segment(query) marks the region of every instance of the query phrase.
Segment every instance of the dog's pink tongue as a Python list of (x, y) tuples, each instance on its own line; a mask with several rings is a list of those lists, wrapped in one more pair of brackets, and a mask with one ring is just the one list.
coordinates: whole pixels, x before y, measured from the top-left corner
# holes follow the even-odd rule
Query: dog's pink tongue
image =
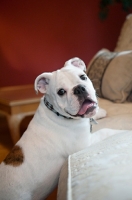
[(84, 115), (89, 108), (93, 106), (93, 103), (85, 102), (84, 102), (81, 108), (78, 113), (80, 115)]

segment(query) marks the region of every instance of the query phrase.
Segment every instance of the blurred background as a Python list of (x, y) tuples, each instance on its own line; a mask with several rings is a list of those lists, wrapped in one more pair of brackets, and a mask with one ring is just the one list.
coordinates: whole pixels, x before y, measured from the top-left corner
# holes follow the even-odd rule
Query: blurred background
[(66, 60), (76, 56), (81, 58), (87, 64), (97, 51), (103, 48), (108, 48), (109, 50), (113, 50), (120, 32), (121, 27), (127, 14), (122, 9), (122, 5), (118, 3), (110, 6), (110, 10), (106, 20), (99, 19), (99, 10), (100, 0), (69, 0), (65, 1), (57, 0), (52, 1), (42, 0), (30, 0), (26, 1), (22, 0), (7, 0), (3, 1), (0, 1), (0, 87), (12, 85), (33, 84), (37, 75), (43, 72), (49, 72), (61, 68)]

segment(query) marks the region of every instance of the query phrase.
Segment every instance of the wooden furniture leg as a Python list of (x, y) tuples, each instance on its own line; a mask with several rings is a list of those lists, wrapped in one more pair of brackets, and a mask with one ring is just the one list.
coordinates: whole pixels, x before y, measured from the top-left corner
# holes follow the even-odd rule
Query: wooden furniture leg
[(7, 118), (8, 123), (10, 131), (11, 137), (13, 141), (14, 144), (16, 144), (16, 143), (20, 138), (20, 124), (23, 119), (24, 119), (25, 115), (21, 114), (16, 114), (18, 115), (8, 115)]
[(20, 138), (21, 137), (20, 132), (20, 124), (25, 117), (29, 116), (34, 115), (34, 112), (30, 112), (26, 113), (18, 114), (11, 115), (7, 115), (8, 126), (9, 126), (11, 137), (14, 144), (16, 144), (16, 143)]

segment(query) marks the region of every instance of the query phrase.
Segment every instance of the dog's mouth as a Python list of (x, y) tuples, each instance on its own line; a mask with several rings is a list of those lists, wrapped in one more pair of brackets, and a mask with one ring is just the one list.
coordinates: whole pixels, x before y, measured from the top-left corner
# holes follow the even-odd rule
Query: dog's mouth
[(88, 114), (94, 110), (97, 106), (97, 103), (90, 98), (86, 98), (88, 99), (85, 99), (80, 108), (79, 113), (78, 111), (77, 115), (82, 116), (86, 114)]
[(96, 102), (90, 98), (86, 98), (81, 105), (79, 110), (77, 114), (76, 115), (72, 115), (68, 112), (66, 110), (67, 113), (73, 117), (84, 117), (84, 115), (87, 115), (91, 113), (93, 116), (92, 112), (93, 114), (93, 112), (98, 106), (97, 102)]

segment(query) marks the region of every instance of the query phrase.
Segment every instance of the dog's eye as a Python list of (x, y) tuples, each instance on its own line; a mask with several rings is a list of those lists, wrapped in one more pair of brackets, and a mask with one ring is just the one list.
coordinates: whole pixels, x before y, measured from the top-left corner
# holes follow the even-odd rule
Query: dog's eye
[(79, 77), (83, 80), (87, 80), (87, 76), (83, 74), (84, 75), (82, 75)]
[(60, 89), (58, 92), (58, 95), (62, 96), (67, 92), (63, 89)]

